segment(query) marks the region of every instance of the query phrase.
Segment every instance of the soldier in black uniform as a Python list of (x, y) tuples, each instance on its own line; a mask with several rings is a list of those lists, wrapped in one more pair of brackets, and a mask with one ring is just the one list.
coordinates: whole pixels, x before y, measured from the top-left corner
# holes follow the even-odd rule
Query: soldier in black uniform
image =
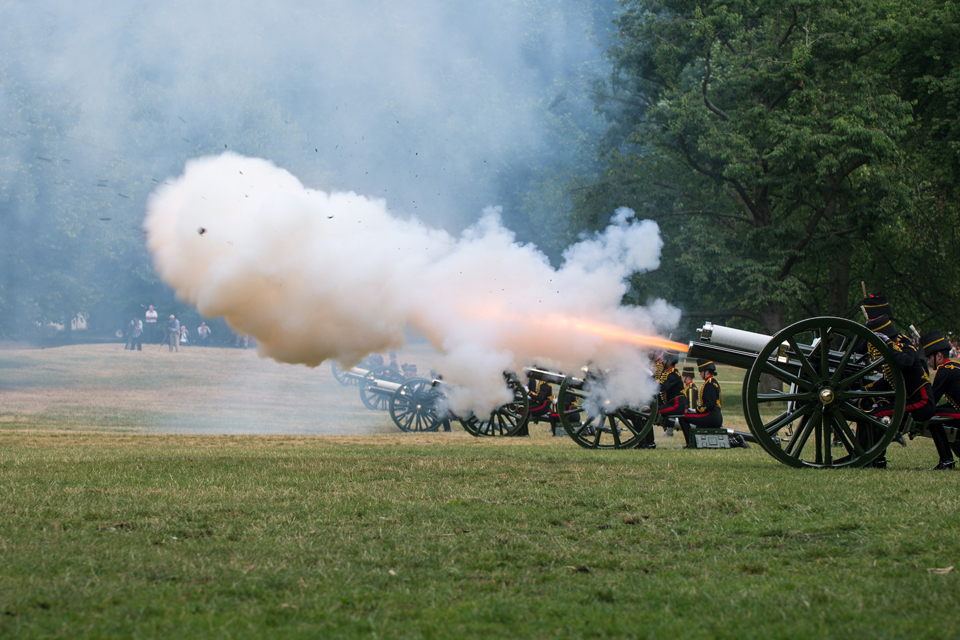
[[(935, 407), (931, 397), (932, 390), (927, 370), (913, 342), (896, 328), (889, 316), (884, 315), (867, 321), (867, 327), (885, 342), (893, 353), (893, 363), (903, 374), (907, 397), (904, 412), (918, 422), (926, 421), (935, 414)], [(882, 436), (882, 432), (878, 427), (862, 422), (857, 422), (857, 439), (865, 449)], [(884, 402), (871, 406), (866, 406), (867, 399), (861, 401), (861, 409), (882, 420), (891, 418), (894, 409), (892, 404)], [(865, 389), (871, 391), (892, 390), (890, 365), (883, 365), (883, 378), (875, 382), (865, 385)], [(885, 450), (869, 465), (876, 468), (886, 468)], [(879, 357), (873, 348), (868, 346), (868, 351)]]
[(866, 314), (868, 320), (874, 320), (882, 316), (887, 316), (892, 320), (893, 316), (888, 297), (884, 294), (873, 294), (862, 299), (860, 305)]
[[(932, 386), (932, 396), (934, 404), (945, 399), (945, 404), (936, 405), (936, 416), (950, 418), (950, 427), (960, 427), (960, 364), (950, 358), (951, 345), (938, 329), (921, 336), (920, 341), (928, 366), (936, 372)], [(960, 456), (960, 441), (949, 443), (942, 424), (931, 424), (929, 430), (937, 449), (940, 460), (935, 469), (952, 469), (956, 466), (953, 454)]]
[[(684, 415), (686, 408), (686, 399), (683, 380), (675, 365), (679, 362), (679, 354), (672, 352), (667, 352), (662, 357), (663, 367), (658, 379), (660, 384), (658, 398), (658, 414), (664, 421), (664, 428), (672, 437), (673, 429), (670, 420)], [(647, 435), (647, 441), (652, 445), (645, 448), (656, 448), (653, 439), (653, 430)]]
[(697, 366), (704, 381), (699, 393), (698, 403), (695, 408), (691, 407), (692, 413), (688, 412), (680, 418), (679, 422), (685, 438), (687, 448), (693, 448), (689, 433), (690, 427), (705, 428), (722, 428), (723, 421), (721, 409), (722, 403), (722, 392), (719, 384), (715, 377), (716, 367), (712, 361), (697, 359)]
[[(553, 390), (551, 385), (546, 382), (537, 380), (529, 377), (527, 386), (530, 406), (528, 414), (530, 418), (540, 418), (545, 416), (549, 417), (552, 411)], [(529, 420), (523, 426), (515, 435), (518, 436), (529, 436), (528, 426)]]

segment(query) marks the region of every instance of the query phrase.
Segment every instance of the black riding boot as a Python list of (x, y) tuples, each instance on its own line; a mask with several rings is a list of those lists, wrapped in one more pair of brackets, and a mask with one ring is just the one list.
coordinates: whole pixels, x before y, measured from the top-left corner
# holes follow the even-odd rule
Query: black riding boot
[(932, 469), (954, 469), (955, 463), (946, 434), (942, 425), (938, 424), (933, 424), (929, 426), (930, 434), (935, 444), (939, 458), (939, 464)]

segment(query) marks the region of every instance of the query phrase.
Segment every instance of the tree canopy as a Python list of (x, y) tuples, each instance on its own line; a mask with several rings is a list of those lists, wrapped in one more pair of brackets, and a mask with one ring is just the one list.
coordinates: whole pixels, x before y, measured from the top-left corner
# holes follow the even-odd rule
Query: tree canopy
[[(956, 283), (957, 264), (937, 239), (955, 238), (956, 216), (953, 193), (948, 193), (955, 155), (954, 62), (945, 58), (943, 49), (955, 50), (956, 9), (948, 4), (891, 2), (886, 0), (770, 1), (625, 0), (614, 41), (606, 52), (613, 66), (609, 79), (594, 86), (597, 105), (611, 122), (606, 138), (606, 167), (595, 182), (577, 192), (574, 216), (585, 229), (601, 225), (614, 205), (631, 206), (639, 217), (659, 220), (666, 240), (662, 270), (634, 280), (636, 297), (656, 293), (683, 305), (689, 320), (739, 318), (770, 334), (790, 320), (813, 315), (853, 316), (862, 295), (860, 281), (902, 302), (904, 320), (954, 324), (958, 307), (925, 302), (924, 274), (934, 272), (945, 282)], [(930, 235), (936, 228), (951, 235)]]

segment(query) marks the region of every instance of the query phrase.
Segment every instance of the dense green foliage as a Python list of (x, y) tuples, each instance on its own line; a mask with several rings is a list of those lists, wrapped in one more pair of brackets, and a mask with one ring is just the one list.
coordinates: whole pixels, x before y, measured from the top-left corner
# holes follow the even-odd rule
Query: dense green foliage
[(813, 315), (856, 316), (863, 280), (871, 291), (890, 294), (898, 319), (928, 328), (954, 328), (960, 305), (956, 292), (960, 265), (951, 255), (957, 239), (956, 174), (957, 9), (950, 3), (870, 0), (816, 2), (748, 0), (739, 1), (625, 0), (615, 40), (607, 53), (614, 67), (610, 78), (596, 87), (597, 103), (610, 120), (605, 170), (591, 186), (578, 192), (576, 217), (586, 229), (604, 224), (613, 206), (630, 205), (640, 217), (660, 220), (666, 245), (661, 271), (635, 278), (635, 296), (662, 295), (684, 307), (690, 320), (737, 318), (770, 333), (792, 320)]

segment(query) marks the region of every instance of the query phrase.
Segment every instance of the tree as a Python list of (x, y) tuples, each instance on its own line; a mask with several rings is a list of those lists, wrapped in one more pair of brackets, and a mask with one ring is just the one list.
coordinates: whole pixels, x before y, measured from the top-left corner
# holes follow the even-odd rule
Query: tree
[(851, 276), (854, 243), (908, 208), (914, 197), (902, 176), (903, 142), (911, 122), (911, 105), (900, 96), (884, 60), (902, 33), (897, 4), (886, 0), (764, 1), (625, 0), (614, 42), (607, 52), (614, 68), (609, 80), (596, 86), (597, 104), (612, 123), (606, 138), (608, 167), (599, 180), (579, 194), (577, 214), (580, 225), (591, 228), (605, 223), (605, 212), (623, 204), (636, 209), (638, 217), (660, 220), (665, 242), (662, 272), (636, 281), (637, 292), (669, 289), (677, 302), (716, 321), (733, 316), (756, 323), (762, 333), (775, 333), (790, 318), (820, 313), (847, 315), (857, 308), (850, 300), (859, 285)]

